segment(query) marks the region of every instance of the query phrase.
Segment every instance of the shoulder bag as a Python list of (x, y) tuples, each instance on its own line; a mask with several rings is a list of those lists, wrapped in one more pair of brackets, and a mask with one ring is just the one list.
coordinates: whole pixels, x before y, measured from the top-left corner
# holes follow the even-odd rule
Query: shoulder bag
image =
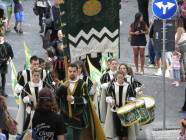
[(7, 110), (6, 110), (2, 113), (4, 113), (3, 119), (4, 117), (5, 125), (6, 127), (8, 132), (12, 135), (16, 135), (17, 133), (17, 122), (15, 121)]
[(22, 140), (33, 140), (32, 135), (32, 121), (34, 114), (33, 110), (32, 112), (31, 110), (31, 114), (29, 123), (28, 128), (24, 134)]

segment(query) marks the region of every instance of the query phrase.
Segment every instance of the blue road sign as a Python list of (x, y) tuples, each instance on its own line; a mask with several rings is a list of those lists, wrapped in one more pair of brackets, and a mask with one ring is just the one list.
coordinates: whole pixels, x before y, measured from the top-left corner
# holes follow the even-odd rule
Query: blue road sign
[(171, 18), (176, 13), (177, 9), (177, 4), (176, 0), (154, 0), (152, 4), (152, 9), (155, 16), (159, 18), (164, 20), (167, 19)]

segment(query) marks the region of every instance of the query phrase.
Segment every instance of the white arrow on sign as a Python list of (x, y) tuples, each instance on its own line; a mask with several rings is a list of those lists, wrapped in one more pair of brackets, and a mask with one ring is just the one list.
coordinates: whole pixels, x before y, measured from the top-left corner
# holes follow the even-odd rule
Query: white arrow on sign
[(167, 2), (166, 6), (165, 4), (164, 6), (163, 2), (158, 2), (154, 4), (160, 9), (164, 8), (163, 9), (163, 14), (165, 15), (167, 11), (167, 7), (168, 9), (168, 10), (175, 6), (175, 4), (170, 2)]

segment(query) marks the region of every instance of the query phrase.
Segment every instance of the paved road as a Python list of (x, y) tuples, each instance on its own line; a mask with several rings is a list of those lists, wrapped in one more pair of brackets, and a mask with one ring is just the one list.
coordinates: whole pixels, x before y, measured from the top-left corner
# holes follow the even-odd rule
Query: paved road
[[(22, 36), (18, 35), (13, 31), (12, 31), (7, 35), (7, 39), (13, 47), (15, 55), (14, 62), (18, 71), (23, 69), (24, 59), (24, 53), (23, 44), (25, 41), (31, 50), (31, 55), (37, 55), (41, 57), (46, 57), (45, 53), (41, 47), (41, 40), (38, 32), (39, 30), (38, 22), (38, 18), (33, 14), (32, 9), (33, 2), (29, 0), (24, 2), (25, 16), (24, 29), (24, 33)], [(154, 97), (156, 101), (156, 106), (155, 121), (148, 126), (142, 127), (143, 129), (138, 136), (138, 140), (152, 140), (152, 134), (151, 130), (155, 128), (162, 128), (163, 112), (163, 101), (162, 82), (162, 78), (154, 76), (153, 74), (156, 70), (147, 68), (145, 70), (146, 73), (145, 76), (136, 76), (137, 79), (144, 83), (145, 87), (144, 91), (146, 95), (150, 95)], [(184, 95), (185, 83), (181, 83), (181, 86), (177, 88), (171, 87), (171, 80), (167, 78), (166, 82), (167, 100), (167, 128), (179, 128), (179, 119), (184, 115), (177, 112), (181, 107), (183, 103), (184, 99)], [(122, 3), (121, 20), (123, 23), (121, 26), (121, 57), (120, 61), (125, 62), (132, 64), (133, 61), (132, 56), (132, 50), (127, 40), (128, 36), (128, 28), (130, 24), (134, 19), (134, 15), (137, 10), (137, 5), (136, 0), (132, 0), (127, 3)], [(6, 90), (9, 95), (9, 98), (7, 98), (8, 105), (11, 112), (15, 117), (17, 108), (11, 91), (10, 76), (10, 71), (7, 78), (7, 86)]]

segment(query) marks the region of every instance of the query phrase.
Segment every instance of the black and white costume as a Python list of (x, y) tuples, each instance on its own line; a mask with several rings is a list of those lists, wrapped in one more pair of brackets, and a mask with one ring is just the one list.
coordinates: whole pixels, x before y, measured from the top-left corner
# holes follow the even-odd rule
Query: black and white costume
[(117, 71), (114, 72), (110, 70), (105, 73), (103, 75), (100, 80), (101, 84), (107, 83), (113, 80), (114, 79), (114, 75), (116, 72)]
[[(17, 77), (17, 81), (18, 81), (15, 88), (15, 92), (18, 94), (21, 92), (26, 83), (30, 82), (31, 80), (31, 75), (32, 77), (31, 70), (27, 69), (26, 70), (20, 71), (18, 73)], [(47, 73), (47, 71), (46, 70), (42, 70), (41, 75), (41, 79), (43, 82), (46, 77)]]
[(100, 118), (101, 122), (103, 122), (104, 124), (105, 121), (107, 110), (106, 96), (106, 92), (108, 85), (111, 81), (111, 84), (114, 80), (114, 74), (117, 72), (114, 72), (110, 70), (108, 71), (104, 74), (103, 75), (100, 80), (101, 84), (101, 90), (100, 92), (101, 94), (99, 106)]
[[(105, 123), (105, 127), (106, 136), (112, 138), (114, 135), (123, 137), (127, 137), (128, 135), (128, 128), (121, 125), (121, 122), (116, 112), (111, 112), (111, 108), (115, 109), (118, 108), (119, 108), (125, 105), (129, 98), (130, 97), (134, 97), (135, 95), (132, 88), (129, 83), (125, 82), (122, 84), (116, 83), (118, 82), (113, 82), (108, 88), (107, 96), (106, 98), (106, 102), (109, 104), (108, 107)], [(115, 104), (114, 107), (112, 106), (111, 105), (111, 104)], [(115, 131), (117, 132), (114, 132)], [(117, 134), (114, 134), (115, 133)]]
[[(22, 90), (20, 97), (20, 102), (22, 103), (20, 103), (16, 119), (17, 122), (19, 122), (17, 127), (18, 129), (18, 133), (21, 134), (22, 134), (23, 131), (27, 129), (30, 119), (30, 114), (31, 110), (34, 110), (37, 104), (38, 100), (38, 96), (39, 96), (38, 94), (40, 90), (46, 86), (45, 81), (44, 83), (41, 79), (39, 83), (34, 83), (31, 81), (29, 81), (29, 82), (25, 84), (24, 88)], [(30, 99), (28, 95), (30, 95), (32, 96), (32, 100)]]
[(93, 96), (96, 92), (96, 90), (93, 86), (93, 83), (89, 77), (89, 76), (81, 74), (80, 76), (79, 74), (79, 79), (80, 79), (84, 80), (87, 85), (88, 91), (89, 96)]

